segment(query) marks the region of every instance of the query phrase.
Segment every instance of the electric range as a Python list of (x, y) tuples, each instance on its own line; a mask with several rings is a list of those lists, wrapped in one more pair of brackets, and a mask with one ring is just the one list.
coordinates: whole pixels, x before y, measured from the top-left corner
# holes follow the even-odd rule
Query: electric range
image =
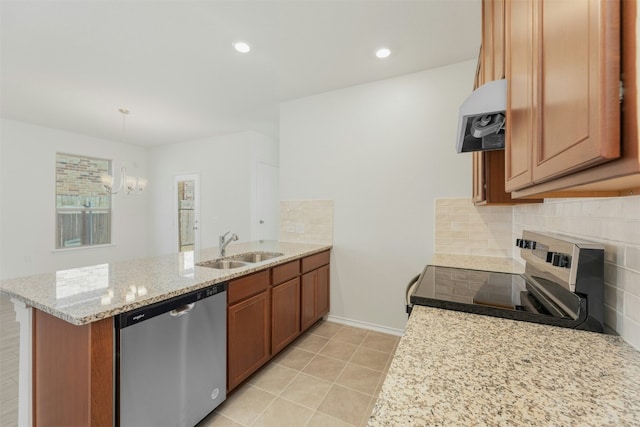
[(525, 230), (521, 238), (516, 241), (522, 257), (526, 262), (524, 275), (489, 271), (427, 265), (409, 292), (411, 304), (427, 306), (570, 328), (603, 332), (604, 290), (604, 249), (602, 245), (562, 235), (529, 231)]

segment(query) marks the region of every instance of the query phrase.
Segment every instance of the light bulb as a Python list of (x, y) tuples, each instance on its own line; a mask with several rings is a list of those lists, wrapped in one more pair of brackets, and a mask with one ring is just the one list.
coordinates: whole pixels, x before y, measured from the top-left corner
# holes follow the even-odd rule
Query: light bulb
[(137, 177), (131, 176), (127, 176), (126, 179), (126, 186), (129, 192), (133, 191), (135, 189), (137, 182)]
[(113, 178), (111, 175), (107, 175), (105, 174), (100, 177), (101, 182), (103, 185), (104, 186), (110, 188), (113, 186)]
[(138, 178), (138, 191), (141, 192), (146, 188), (147, 182), (148, 182), (146, 178)]
[(380, 58), (381, 59), (388, 57), (391, 53), (391, 51), (387, 48), (381, 48), (376, 51), (376, 57)]
[(241, 53), (248, 53), (251, 49), (251, 48), (247, 43), (240, 41), (236, 42), (233, 45), (236, 50)]

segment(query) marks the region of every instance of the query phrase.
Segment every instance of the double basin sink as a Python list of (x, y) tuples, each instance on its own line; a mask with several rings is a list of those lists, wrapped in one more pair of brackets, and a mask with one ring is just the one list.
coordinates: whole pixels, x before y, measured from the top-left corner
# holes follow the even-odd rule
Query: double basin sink
[(281, 256), (284, 254), (282, 253), (268, 252), (251, 252), (249, 253), (243, 253), (203, 262), (196, 264), (199, 266), (217, 269), (229, 269), (245, 267), (257, 263)]

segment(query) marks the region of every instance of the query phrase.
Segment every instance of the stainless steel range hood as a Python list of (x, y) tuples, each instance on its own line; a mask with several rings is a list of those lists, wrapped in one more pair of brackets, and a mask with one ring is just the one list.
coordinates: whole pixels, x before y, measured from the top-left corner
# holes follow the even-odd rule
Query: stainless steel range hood
[(506, 79), (501, 79), (484, 84), (474, 91), (470, 95), (461, 106), (459, 111), (457, 144), (456, 148), (458, 153), (466, 152), (504, 149), (504, 131), (506, 104)]

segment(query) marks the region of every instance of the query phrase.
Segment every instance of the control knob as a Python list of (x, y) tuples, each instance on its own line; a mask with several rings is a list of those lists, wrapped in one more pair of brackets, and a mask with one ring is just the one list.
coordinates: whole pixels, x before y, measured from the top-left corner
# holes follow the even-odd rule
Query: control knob
[(570, 266), (570, 257), (568, 254), (558, 253), (552, 253), (552, 257), (551, 261), (552, 265), (565, 268), (569, 268)]
[(536, 242), (531, 240), (521, 239), (516, 239), (516, 246), (525, 249), (535, 249), (536, 247)]

